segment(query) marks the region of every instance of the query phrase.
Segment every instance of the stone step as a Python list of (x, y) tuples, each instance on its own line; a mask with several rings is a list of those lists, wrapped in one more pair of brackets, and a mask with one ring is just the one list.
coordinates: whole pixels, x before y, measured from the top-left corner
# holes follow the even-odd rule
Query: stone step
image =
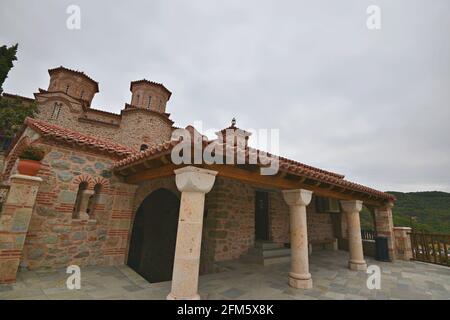
[(265, 257), (271, 257), (286, 256), (290, 256), (291, 250), (287, 248), (280, 248), (270, 249), (264, 250), (260, 248), (254, 248), (249, 250), (249, 254), (252, 255), (257, 255)]
[(290, 262), (291, 249), (284, 247), (284, 245), (270, 242), (255, 242), (255, 248), (250, 249), (247, 255), (242, 256), (242, 260), (246, 262), (259, 264), (266, 265), (273, 265), (271, 264)]
[(291, 259), (290, 255), (288, 256), (283, 256), (277, 257), (265, 258), (263, 261), (263, 265), (267, 266), (268, 265), (276, 264), (281, 263), (287, 263), (291, 261)]
[(276, 249), (280, 248), (284, 248), (284, 245), (282, 244), (270, 242), (256, 242), (255, 244), (255, 248), (261, 248), (265, 250)]

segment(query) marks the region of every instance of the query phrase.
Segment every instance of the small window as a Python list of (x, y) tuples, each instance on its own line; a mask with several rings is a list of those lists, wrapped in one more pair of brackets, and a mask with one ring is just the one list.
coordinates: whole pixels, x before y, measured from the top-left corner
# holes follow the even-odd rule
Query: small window
[(150, 110), (151, 100), (151, 96), (149, 96), (148, 101), (148, 107)]
[(102, 187), (102, 185), (100, 184), (96, 184), (94, 187), (94, 194), (89, 197), (87, 212), (89, 216), (89, 219), (95, 219), (95, 213)]
[(316, 199), (316, 212), (319, 213), (340, 213), (339, 202), (337, 199), (324, 197), (317, 196)]
[(70, 86), (71, 85), (67, 85), (66, 88), (65, 92), (67, 95), (70, 87)]
[(143, 143), (140, 147), (140, 151), (144, 151), (148, 149), (148, 145), (144, 144)]
[(87, 189), (88, 185), (89, 184), (85, 181), (84, 181), (79, 184), (76, 200), (73, 211), (72, 216), (73, 219), (79, 219), (80, 217), (80, 211), (82, 206), (83, 196), (83, 192)]
[(84, 90), (82, 90), (80, 96), (81, 99), (83, 99), (84, 94)]
[(140, 96), (138, 93), (137, 96), (136, 105), (139, 105)]
[(51, 119), (58, 119), (61, 109), (62, 104), (60, 104), (56, 102), (55, 101), (51, 117)]

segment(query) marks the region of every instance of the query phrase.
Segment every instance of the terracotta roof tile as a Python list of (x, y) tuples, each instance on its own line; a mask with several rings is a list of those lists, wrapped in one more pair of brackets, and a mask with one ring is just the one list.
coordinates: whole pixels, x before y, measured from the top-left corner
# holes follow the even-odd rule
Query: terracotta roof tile
[(59, 141), (63, 141), (67, 143), (71, 143), (95, 149), (122, 157), (130, 155), (137, 152), (137, 151), (129, 147), (125, 146), (106, 140), (100, 139), (86, 135), (40, 120), (30, 118), (26, 118), (25, 123), (26, 125), (35, 130), (45, 137), (54, 139)]
[(156, 82), (145, 79), (140, 79), (142, 80), (132, 81), (130, 84), (130, 91), (132, 91), (133, 86), (138, 84), (142, 84), (143, 83), (157, 86), (163, 89), (168, 95), (168, 101), (173, 93), (169, 90), (161, 83)]
[(97, 93), (99, 90), (98, 82), (94, 80), (87, 75), (83, 72), (82, 71), (74, 70), (73, 70), (62, 66), (58, 67), (51, 69), (48, 70), (49, 75), (51, 75), (56, 72), (62, 71), (66, 71), (74, 74), (79, 75), (90, 81), (91, 83), (95, 85)]
[[(284, 157), (279, 157), (279, 166), (280, 170), (296, 175), (304, 176), (304, 177), (312, 179), (357, 192), (360, 192), (375, 196), (382, 199), (389, 200), (395, 200), (394, 196), (384, 192), (345, 180), (343, 175), (316, 168)], [(136, 153), (115, 163), (114, 169), (120, 169), (166, 154), (170, 153), (173, 147), (178, 144), (181, 140), (175, 141), (166, 142), (148, 149), (144, 152)], [(262, 153), (262, 155), (273, 156), (260, 150), (252, 148), (248, 148), (246, 151), (246, 159), (253, 155), (258, 155)]]

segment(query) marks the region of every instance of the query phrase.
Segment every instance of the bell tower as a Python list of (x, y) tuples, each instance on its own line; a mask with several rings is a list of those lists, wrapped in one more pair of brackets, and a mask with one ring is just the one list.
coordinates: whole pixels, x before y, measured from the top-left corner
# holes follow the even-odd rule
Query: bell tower
[(162, 84), (144, 79), (140, 80), (131, 82), (130, 89), (132, 93), (131, 103), (132, 107), (148, 109), (157, 112), (162, 113), (166, 113), (166, 103), (171, 98), (171, 92)]
[(48, 70), (50, 77), (50, 81), (48, 89), (48, 92), (61, 92), (66, 94), (74, 98), (82, 100), (86, 102), (89, 107), (95, 94), (99, 92), (99, 88), (98, 83), (82, 72), (73, 70), (61, 66), (56, 68)]

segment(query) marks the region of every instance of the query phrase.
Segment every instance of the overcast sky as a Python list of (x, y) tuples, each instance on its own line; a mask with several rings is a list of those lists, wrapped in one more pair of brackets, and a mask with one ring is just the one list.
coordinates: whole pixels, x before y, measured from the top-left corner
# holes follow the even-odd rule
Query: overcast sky
[[(203, 121), (204, 128), (225, 128), (235, 116), (240, 128), (280, 129), (280, 151), (282, 155), (319, 167), (345, 174), (348, 179), (380, 189), (405, 191), (436, 190), (450, 191), (450, 0), (421, 1), (409, 0), (368, 1), (362, 0), (296, 1), (210, 1), (161, 1), (107, 1), (12, 1), (0, 0), (0, 44), (19, 44), (18, 59), (4, 86), (4, 91), (31, 97), (38, 88), (47, 88), (49, 79), (47, 69), (61, 65), (83, 71), (99, 83), (100, 91), (93, 100), (93, 107), (118, 112), (130, 98), (129, 81), (145, 78), (164, 83), (173, 93), (167, 109), (177, 126), (185, 126), (197, 120)], [(81, 30), (69, 30), (66, 26), (67, 6), (77, 4), (81, 10)], [(366, 27), (367, 7), (373, 4), (381, 8), (381, 30), (370, 30)]]

